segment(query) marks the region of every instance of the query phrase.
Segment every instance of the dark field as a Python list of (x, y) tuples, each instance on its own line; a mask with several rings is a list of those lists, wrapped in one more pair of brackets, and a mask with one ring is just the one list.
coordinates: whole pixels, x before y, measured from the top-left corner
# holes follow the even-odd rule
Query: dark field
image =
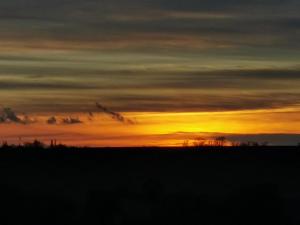
[(107, 225), (120, 224), (138, 225), (181, 224), (185, 225), (196, 224), (212, 225), (217, 224), (247, 225), (272, 224), (300, 224), (300, 148), (294, 147), (247, 147), (241, 148), (177, 149), (156, 148), (132, 149), (82, 149), (30, 150), (26, 149), (0, 150), (0, 224), (20, 225), (25, 224), (37, 225), (86, 224), (100, 224)]

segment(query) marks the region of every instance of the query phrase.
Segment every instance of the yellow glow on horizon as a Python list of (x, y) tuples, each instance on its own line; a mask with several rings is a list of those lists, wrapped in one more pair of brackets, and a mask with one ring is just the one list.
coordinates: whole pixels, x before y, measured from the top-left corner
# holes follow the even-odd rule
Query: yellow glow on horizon
[[(15, 143), (20, 136), (24, 141), (36, 138), (43, 140), (47, 143), (53, 138), (57, 139), (63, 143), (70, 145), (91, 146), (157, 146), (180, 145), (184, 139), (191, 139), (195, 137), (199, 134), (203, 135), (211, 133), (244, 134), (259, 134), (268, 133), (277, 134), (281, 133), (292, 134), (300, 133), (300, 120), (298, 108), (287, 108), (285, 109), (255, 110), (223, 112), (166, 112), (134, 112), (122, 113), (125, 117), (138, 120), (136, 125), (124, 124), (113, 120), (108, 116), (101, 113), (95, 115), (92, 121), (88, 120), (88, 115), (80, 113), (72, 114), (72, 117), (79, 117), (83, 122), (82, 124), (66, 125), (49, 125), (45, 122), (50, 115), (36, 115), (37, 123), (27, 125), (5, 124), (1, 124), (0, 135), (3, 141), (5, 139)], [(61, 114), (56, 118), (60, 119), (68, 116), (65, 114)], [(293, 126), (290, 125), (293, 120)]]
[[(291, 133), (295, 133), (300, 132), (300, 128), (296, 126), (291, 127), (290, 124), (292, 118), (295, 122), (299, 115), (299, 108), (295, 107), (295, 108), (278, 109), (258, 110), (229, 111), (227, 112), (194, 112), (172, 113), (156, 113), (158, 112), (133, 114), (138, 120), (145, 121), (144, 132), (149, 133), (163, 134), (167, 133), (180, 131), (185, 132), (206, 132), (242, 133), (280, 133), (284, 132)], [(282, 115), (290, 115), (287, 117)]]

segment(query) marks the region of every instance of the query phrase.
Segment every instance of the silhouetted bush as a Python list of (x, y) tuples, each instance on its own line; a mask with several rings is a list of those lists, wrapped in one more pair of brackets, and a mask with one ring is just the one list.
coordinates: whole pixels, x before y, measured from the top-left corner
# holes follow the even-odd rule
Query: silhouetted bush
[(45, 144), (42, 142), (38, 140), (34, 140), (33, 142), (28, 142), (24, 144), (24, 148), (39, 149), (43, 149), (45, 148)]

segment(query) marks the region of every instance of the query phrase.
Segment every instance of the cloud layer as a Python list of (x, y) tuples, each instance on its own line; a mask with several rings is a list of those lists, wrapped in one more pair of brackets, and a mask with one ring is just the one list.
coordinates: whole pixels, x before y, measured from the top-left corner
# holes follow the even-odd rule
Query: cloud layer
[[(103, 95), (105, 100), (119, 111), (139, 110), (137, 106), (142, 98), (141, 110), (165, 111), (169, 108), (163, 100), (170, 100), (169, 105), (176, 105), (171, 99), (176, 99), (178, 91), (194, 102), (211, 95), (230, 98), (239, 105), (239, 99), (234, 98), (236, 92), (246, 92), (262, 101), (262, 96), (282, 93), (296, 95), (295, 89), (299, 84), (300, 3), (296, 0), (230, 0), (226, 1), (212, 0), (154, 0), (150, 1), (146, 0), (52, 0), (5, 0), (0, 2), (0, 67), (0, 101), (15, 107), (17, 103), (23, 103), (25, 108), (32, 111), (37, 110), (42, 111), (57, 110), (57, 105), (69, 105), (60, 111), (75, 111), (79, 108), (74, 99), (88, 98), (94, 101)], [(124, 97), (133, 99), (124, 107), (125, 103), (108, 102), (108, 100)], [(55, 107), (49, 102), (49, 96), (55, 96)], [(185, 103), (183, 110), (194, 108)], [(157, 104), (151, 101), (145, 99), (157, 99)], [(174, 110), (180, 110), (181, 104)], [(69, 96), (75, 96), (70, 101)], [(85, 107), (82, 103), (80, 110)], [(153, 108), (148, 108), (151, 103)]]
[(298, 13), (300, 6), (298, 0), (278, 0), (248, 1), (244, 0), (216, 1), (200, 1), (190, 0), (186, 1), (160, 0), (149, 1), (145, 0), (115, 0), (111, 1), (101, 0), (76, 0), (71, 2), (67, 0), (58, 1), (38, 0), (23, 1), (19, 0), (1, 1), (0, 6), (1, 22), (5, 27), (5, 32), (1, 33), (0, 38), (9, 42), (13, 45), (22, 40), (27, 47), (70, 48), (87, 48), (112, 49), (129, 47), (144, 48), (150, 45), (157, 48), (166, 45), (170, 47), (194, 48), (201, 47), (196, 43), (202, 41), (210, 48), (221, 46), (272, 46), (299, 47), (297, 41), (299, 37), (299, 17)]
[[(174, 112), (227, 112), (231, 111), (288, 109), (300, 107), (300, 18), (299, 14), (300, 4), (299, 0), (185, 0), (2, 0), (0, 6), (0, 103), (11, 107), (18, 112), (26, 112), (30, 115), (47, 115), (43, 121), (43, 125), (69, 125), (76, 124), (82, 126), (93, 122), (96, 116), (91, 112), (100, 111), (119, 123), (113, 125), (136, 124), (134, 120), (127, 118), (127, 113)], [(32, 124), (33, 119), (9, 109), (3, 109), (0, 115), (0, 124)], [(282, 129), (292, 126), (296, 116), (284, 120), (291, 120)], [(83, 112), (87, 119), (74, 117)], [(100, 104), (94, 105), (100, 98), (104, 105)], [(46, 126), (50, 129), (54, 129), (58, 126)], [(59, 126), (64, 129), (75, 126)], [(188, 127), (194, 125), (192, 118)]]

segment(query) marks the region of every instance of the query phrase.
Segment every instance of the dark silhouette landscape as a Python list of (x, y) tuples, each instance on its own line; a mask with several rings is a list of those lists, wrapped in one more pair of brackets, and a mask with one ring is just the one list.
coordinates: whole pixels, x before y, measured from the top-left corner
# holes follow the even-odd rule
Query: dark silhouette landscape
[(237, 146), (233, 147), (215, 146), (168, 148), (151, 147), (139, 148), (77, 148), (60, 145), (46, 148), (39, 141), (30, 145), (18, 146), (3, 145), (0, 151), (0, 204), (1, 208), (0, 212), (1, 224), (61, 225), (72, 224), (131, 224), (230, 224), (234, 225), (247, 224), (299, 224), (298, 204), (300, 200), (300, 147), (250, 146)]
[(0, 225), (263, 225), (300, 225), (300, 0), (0, 0)]

